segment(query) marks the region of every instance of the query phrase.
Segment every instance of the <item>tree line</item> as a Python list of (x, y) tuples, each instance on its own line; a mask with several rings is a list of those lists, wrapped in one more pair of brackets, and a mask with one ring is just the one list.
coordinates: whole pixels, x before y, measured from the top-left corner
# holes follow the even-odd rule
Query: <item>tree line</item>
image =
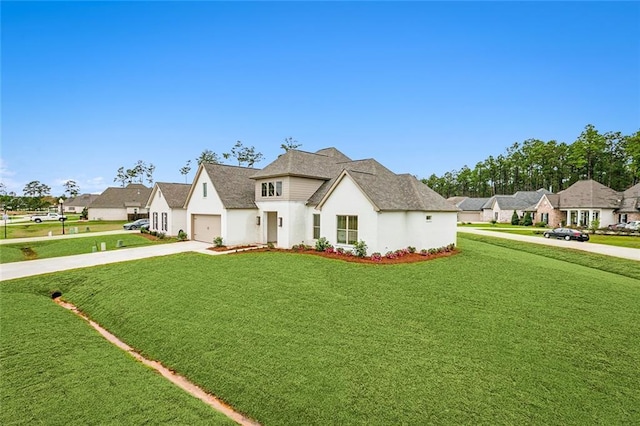
[(623, 191), (640, 181), (640, 130), (630, 135), (624, 135), (620, 132), (601, 132), (589, 123), (574, 142), (568, 143), (551, 140), (528, 139), (521, 143), (516, 142), (508, 148), (505, 153), (496, 157), (490, 156), (471, 168), (466, 165), (460, 169), (447, 172), (440, 176), (433, 174), (422, 181), (445, 198), (453, 196), (488, 197), (499, 194), (512, 194), (518, 191), (532, 191), (544, 188), (556, 192), (567, 188), (577, 181), (584, 179), (593, 179), (617, 191)]

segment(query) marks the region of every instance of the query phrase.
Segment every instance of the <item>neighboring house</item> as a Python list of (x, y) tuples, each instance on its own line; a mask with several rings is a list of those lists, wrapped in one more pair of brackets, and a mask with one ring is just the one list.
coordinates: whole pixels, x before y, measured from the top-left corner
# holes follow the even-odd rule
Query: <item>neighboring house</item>
[(599, 221), (599, 227), (604, 227), (617, 222), (616, 212), (623, 204), (623, 193), (614, 190), (593, 180), (583, 180), (575, 183), (566, 189), (555, 194), (546, 194), (535, 206), (538, 216), (552, 227), (567, 225), (589, 227), (593, 221)]
[(458, 222), (483, 222), (483, 207), (489, 198), (454, 197), (453, 197), (446, 200), (455, 205), (460, 210), (458, 213)]
[(146, 206), (149, 212), (150, 225), (149, 229), (153, 231), (162, 232), (171, 236), (177, 236), (180, 231), (187, 232), (187, 212), (184, 206), (191, 187), (189, 184), (156, 182), (154, 186)]
[(88, 208), (88, 216), (90, 220), (132, 220), (148, 217), (148, 211), (146, 205), (152, 190), (141, 184), (130, 184), (125, 187), (109, 187), (92, 202)]
[(63, 204), (65, 213), (80, 213), (100, 196), (96, 194), (83, 194), (67, 200)]
[(321, 237), (325, 237), (336, 247), (352, 248), (355, 241), (365, 241), (369, 252), (384, 252), (410, 246), (418, 248), (436, 248), (456, 242), (457, 208), (435, 192), (409, 174), (396, 175), (373, 159), (353, 161), (333, 147), (313, 153), (290, 149), (262, 170), (212, 164), (200, 165), (186, 203), (188, 233), (192, 239), (210, 242), (217, 236), (221, 236), (226, 244), (269, 243), (286, 248), (302, 243), (312, 245)]
[(617, 216), (616, 217), (618, 223), (623, 222), (628, 222), (640, 220), (640, 183), (639, 183), (623, 192), (623, 200), (619, 208), (616, 212)]
[[(483, 210), (482, 221), (487, 222), (494, 220), (500, 223), (510, 223), (515, 210), (519, 217), (523, 217), (526, 211), (532, 211), (532, 207), (536, 205), (544, 195), (552, 193), (544, 189), (540, 189), (536, 191), (519, 191), (512, 195), (496, 195), (488, 199), (482, 207)], [(536, 222), (537, 218), (533, 210), (532, 220)]]

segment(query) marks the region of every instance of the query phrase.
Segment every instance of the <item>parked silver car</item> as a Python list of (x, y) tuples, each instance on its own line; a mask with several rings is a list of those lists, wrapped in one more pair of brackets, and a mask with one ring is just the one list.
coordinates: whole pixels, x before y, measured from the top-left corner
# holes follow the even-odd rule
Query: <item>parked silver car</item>
[(149, 219), (144, 218), (146, 219), (139, 219), (133, 222), (127, 223), (122, 226), (126, 230), (134, 230), (142, 228), (145, 225), (149, 226)]
[(640, 221), (631, 221), (630, 223), (629, 221), (625, 227), (626, 231), (627, 230), (637, 231), (640, 230)]

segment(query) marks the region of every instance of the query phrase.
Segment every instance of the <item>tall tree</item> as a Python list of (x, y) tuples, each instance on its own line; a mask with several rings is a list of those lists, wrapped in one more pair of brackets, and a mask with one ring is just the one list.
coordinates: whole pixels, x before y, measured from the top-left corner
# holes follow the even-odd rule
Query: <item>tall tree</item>
[(64, 182), (63, 186), (65, 189), (65, 193), (69, 194), (70, 197), (75, 197), (79, 194), (80, 190), (80, 189), (77, 183), (73, 180), (66, 180), (68, 181)]
[(254, 146), (248, 147), (244, 146), (241, 141), (237, 141), (229, 153), (223, 153), (223, 156), (225, 159), (234, 158), (238, 161), (238, 166), (245, 164), (249, 167), (253, 167), (255, 163), (259, 162), (264, 158), (263, 154), (255, 150)]
[(26, 196), (37, 197), (42, 197), (50, 194), (51, 188), (44, 184), (39, 181), (33, 181), (24, 186), (23, 192)]
[(284, 143), (282, 143), (280, 147), (285, 151), (287, 151), (291, 149), (296, 149), (302, 146), (302, 144), (298, 143), (299, 142), (291, 137), (289, 137), (284, 139)]
[(153, 174), (155, 167), (152, 163), (148, 164), (141, 160), (138, 160), (134, 167), (127, 169), (120, 167), (117, 171), (116, 177), (114, 178), (114, 182), (120, 182), (122, 187), (124, 187), (131, 183), (135, 182), (142, 183), (146, 179), (149, 184), (153, 184)]
[(125, 187), (130, 183), (131, 183), (133, 178), (130, 172), (132, 170), (125, 170), (122, 166), (118, 168), (116, 176), (114, 179), (114, 182), (120, 182), (120, 183), (123, 188)]
[(187, 183), (188, 172), (189, 173), (191, 169), (191, 160), (187, 160), (187, 162), (185, 166), (180, 169), (180, 173), (185, 177), (185, 183)]
[(222, 163), (218, 154), (208, 149), (204, 149), (206, 150), (203, 150), (199, 157), (196, 158), (197, 164), (199, 165), (203, 163), (212, 163), (217, 164)]

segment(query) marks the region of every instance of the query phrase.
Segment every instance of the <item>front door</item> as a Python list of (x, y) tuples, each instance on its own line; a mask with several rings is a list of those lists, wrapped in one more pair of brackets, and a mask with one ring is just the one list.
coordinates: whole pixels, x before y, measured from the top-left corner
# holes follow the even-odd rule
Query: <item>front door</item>
[(267, 242), (277, 245), (277, 212), (267, 212)]

